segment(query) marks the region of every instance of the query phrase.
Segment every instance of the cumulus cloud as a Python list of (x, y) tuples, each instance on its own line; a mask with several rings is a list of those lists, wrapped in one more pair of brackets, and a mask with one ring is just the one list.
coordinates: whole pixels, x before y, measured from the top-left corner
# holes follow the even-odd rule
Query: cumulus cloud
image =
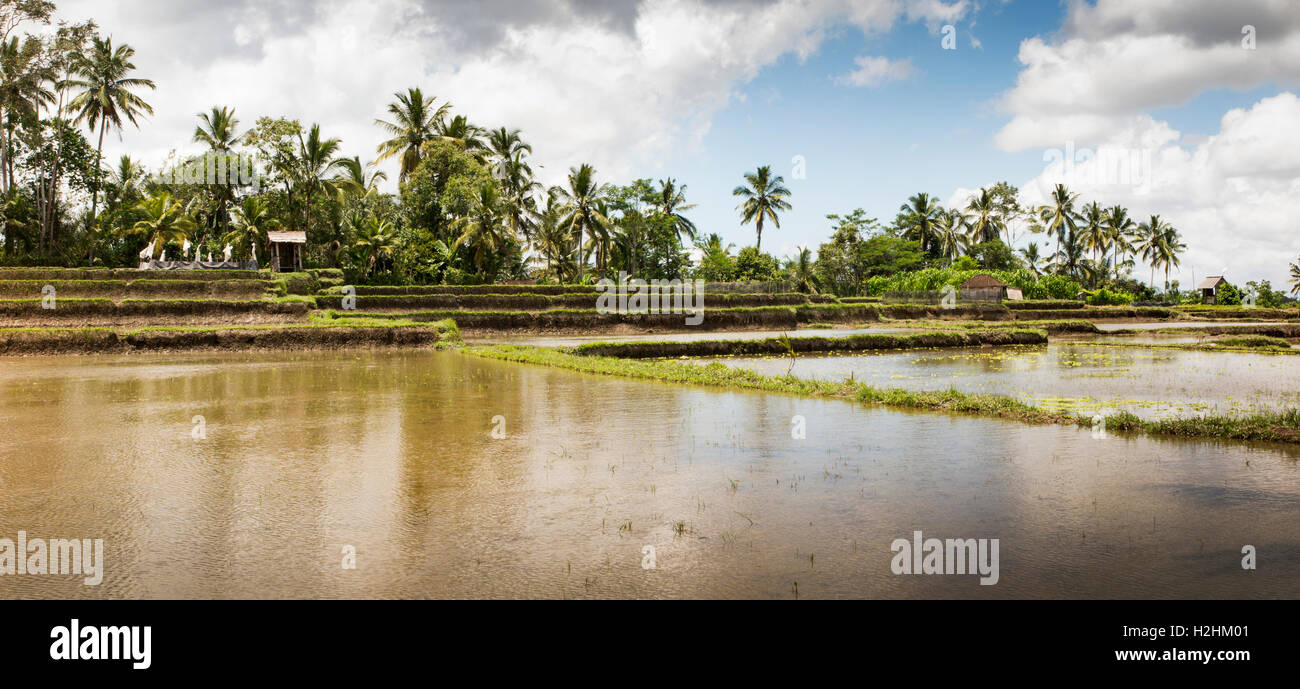
[(738, 89), (783, 55), (809, 56), (834, 27), (848, 23), (867, 33), (885, 32), (901, 21), (947, 21), (966, 13), (965, 0), (950, 4), (933, 0), (646, 0), (608, 3), (591, 0), (544, 0), (537, 3), (406, 0), (300, 2), (237, 0), (233, 3), (63, 0), (59, 15), (72, 21), (94, 16), (104, 31), (136, 47), (138, 72), (155, 80), (159, 88), (148, 96), (157, 113), (150, 123), (105, 144), (109, 155), (128, 151), (155, 165), (171, 150), (188, 148), (197, 113), (214, 105), (234, 106), (245, 127), (264, 114), (320, 123), (325, 134), (342, 138), (345, 152), (372, 158), (381, 133), (372, 125), (396, 91), (419, 85), (481, 126), (519, 127), (534, 146), (543, 182), (557, 182), (569, 166), (591, 161), (607, 180), (654, 168), (666, 152), (699, 144), (714, 114), (736, 97)]
[(1083, 202), (1095, 200), (1105, 206), (1123, 204), (1138, 221), (1156, 213), (1180, 230), (1189, 249), (1174, 277), (1187, 286), (1191, 278), (1227, 270), (1228, 279), (1239, 283), (1263, 277), (1272, 281), (1275, 288), (1283, 286), (1286, 263), (1300, 250), (1300, 235), (1294, 220), (1300, 213), (1300, 142), (1294, 133), (1294, 123), (1300, 122), (1300, 98), (1288, 91), (1262, 99), (1248, 108), (1231, 109), (1221, 119), (1219, 132), (1194, 145), (1188, 145), (1164, 122), (1153, 123), (1165, 134), (1144, 148), (1108, 145), (1092, 149), (1063, 149), (1045, 157), (1052, 159), (1041, 174), (1021, 186), (1023, 199), (1033, 204), (1046, 202), (1054, 185), (1061, 182), (1082, 195)]
[(1014, 88), (1004, 95), (1001, 103), (1013, 118), (997, 135), (996, 144), (1004, 150), (1016, 151), (1073, 140), (1085, 145), (1105, 140), (1114, 128), (1131, 129), (1146, 109), (1182, 105), (1209, 88), (1246, 89), (1269, 83), (1300, 83), (1300, 13), (1286, 0), (1244, 0), (1238, 3), (1223, 3), (1216, 0), (1100, 0), (1094, 5), (1074, 1), (1055, 41), (1034, 36), (1021, 42), (1018, 58), (1023, 66)]
[(910, 59), (905, 59), (894, 61), (884, 57), (860, 56), (855, 59), (855, 69), (836, 78), (836, 84), (855, 87), (874, 87), (890, 81), (902, 80), (911, 76), (915, 71)]

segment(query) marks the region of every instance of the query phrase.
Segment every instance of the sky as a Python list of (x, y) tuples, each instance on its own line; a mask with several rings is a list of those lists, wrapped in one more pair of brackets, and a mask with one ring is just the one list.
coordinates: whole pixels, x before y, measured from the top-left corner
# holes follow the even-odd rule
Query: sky
[[(948, 206), (965, 206), (970, 193), (1004, 179), (1021, 188), (1024, 203), (1040, 203), (1058, 182), (1105, 206), (1124, 205), (1138, 221), (1156, 213), (1180, 230), (1189, 249), (1170, 277), (1184, 285), (1220, 273), (1235, 283), (1264, 278), (1281, 288), (1300, 247), (1300, 5), (1292, 0), (1102, 0), (1087, 2), (1043, 0), (454, 0), (234, 0), (217, 4), (203, 0), (58, 0), (58, 17), (71, 22), (94, 18), (103, 32), (135, 47), (137, 72), (158, 84), (146, 97), (156, 111), (141, 127), (106, 137), (106, 157), (129, 153), (155, 170), (171, 152), (198, 152), (191, 140), (198, 113), (217, 105), (234, 107), (245, 128), (262, 115), (296, 118), (342, 140), (345, 153), (372, 160), (382, 133), (374, 124), (397, 92), (417, 85), (481, 126), (521, 128), (541, 182), (560, 183), (570, 167), (590, 162), (603, 182), (673, 178), (685, 186), (698, 229), (741, 247), (754, 244), (753, 226), (742, 226), (731, 191), (756, 166), (770, 164), (793, 192), (779, 228), (765, 227), (763, 248), (779, 255), (817, 246), (831, 234), (827, 215), (861, 209), (887, 223), (912, 194), (928, 191)], [(1045, 238), (1019, 233), (1016, 246)]]

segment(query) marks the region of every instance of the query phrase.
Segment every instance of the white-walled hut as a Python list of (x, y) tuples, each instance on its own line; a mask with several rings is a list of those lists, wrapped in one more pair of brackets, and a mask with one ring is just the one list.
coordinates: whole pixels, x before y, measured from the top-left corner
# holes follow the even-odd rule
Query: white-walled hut
[(306, 231), (290, 231), (268, 231), (268, 241), (271, 247), (270, 262), (270, 269), (277, 272), (297, 272), (302, 270), (302, 251), (306, 243)]
[(977, 274), (960, 285), (959, 296), (964, 301), (1000, 301), (1004, 299), (1021, 299), (1020, 290), (1010, 287), (1001, 281), (988, 274)]

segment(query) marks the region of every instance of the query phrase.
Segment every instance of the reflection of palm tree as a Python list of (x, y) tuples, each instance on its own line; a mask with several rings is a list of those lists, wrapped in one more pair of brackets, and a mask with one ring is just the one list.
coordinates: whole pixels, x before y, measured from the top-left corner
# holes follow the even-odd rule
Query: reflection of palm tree
[(388, 111), (393, 117), (392, 122), (378, 119), (374, 122), (392, 137), (378, 145), (378, 162), (394, 157), (400, 157), (399, 181), (404, 181), (418, 165), (422, 157), (424, 144), (438, 138), (436, 127), (449, 111), (451, 106), (448, 102), (436, 107), (434, 96), (425, 97), (419, 88), (411, 88), (405, 93), (400, 92), (393, 94), (397, 100), (388, 106)]
[(761, 249), (761, 237), (765, 219), (770, 219), (775, 227), (780, 229), (778, 211), (790, 210), (791, 204), (785, 200), (792, 193), (784, 186), (782, 176), (772, 176), (770, 166), (761, 166), (754, 172), (744, 174), (746, 185), (738, 186), (733, 189), (733, 196), (744, 199), (737, 208), (741, 211), (742, 225), (755, 222), (757, 237), (756, 248)]
[(927, 193), (922, 192), (909, 197), (907, 204), (900, 206), (903, 235), (905, 239), (919, 242), (923, 253), (929, 254), (935, 247), (940, 219), (943, 210), (936, 200)]

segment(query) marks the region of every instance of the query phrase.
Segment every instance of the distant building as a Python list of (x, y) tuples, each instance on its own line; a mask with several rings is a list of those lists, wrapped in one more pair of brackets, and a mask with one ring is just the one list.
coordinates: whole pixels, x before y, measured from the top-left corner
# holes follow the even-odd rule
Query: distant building
[(306, 243), (306, 231), (268, 231), (268, 240), (271, 246), (270, 266), (273, 271), (280, 272), (297, 272), (302, 270), (302, 250)]
[(1022, 299), (1020, 290), (1012, 288), (989, 274), (978, 274), (961, 284), (959, 290), (959, 298), (965, 301), (1000, 301), (1004, 299)]
[(1207, 276), (1200, 284), (1198, 288), (1201, 292), (1202, 303), (1207, 304), (1216, 304), (1218, 289), (1227, 281), (1221, 276)]

